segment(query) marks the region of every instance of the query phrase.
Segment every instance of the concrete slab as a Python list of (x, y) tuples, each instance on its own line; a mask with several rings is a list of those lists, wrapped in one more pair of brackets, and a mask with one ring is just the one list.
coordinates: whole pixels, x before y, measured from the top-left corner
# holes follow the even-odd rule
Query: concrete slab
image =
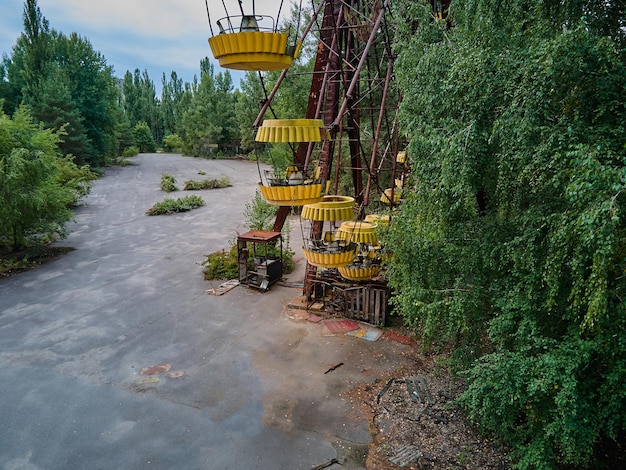
[[(319, 324), (291, 320), (283, 311), (295, 294), (294, 288), (275, 285), (266, 294), (239, 286), (222, 296), (206, 295), (209, 285), (202, 277), (201, 263), (206, 254), (226, 247), (244, 229), (243, 205), (253, 198), (259, 173), (255, 164), (246, 161), (202, 160), (173, 155), (147, 154), (136, 157), (132, 166), (108, 169), (76, 212), (70, 237), (60, 244), (76, 248), (54, 262), (0, 282), (0, 405), (3, 411), (0, 432), (0, 467), (40, 469), (308, 469), (336, 458), (344, 460), (328, 468), (362, 468), (362, 463), (337, 449), (364, 448), (370, 440), (368, 424), (355, 413), (355, 404), (341, 394), (359, 383), (373, 381), (386, 370), (399, 366), (405, 346), (395, 341), (372, 342), (346, 336), (321, 337)], [(190, 192), (167, 195), (158, 188), (163, 172), (174, 175), (181, 187), (184, 180), (230, 176), (232, 188), (195, 192), (205, 198), (206, 206), (191, 212), (167, 216), (145, 217), (145, 210), (166, 197), (176, 197)], [(141, 376), (142, 368), (167, 363), (173, 376), (164, 371)], [(328, 374), (323, 373), (341, 361), (344, 366)], [(292, 233), (292, 244), (299, 243), (300, 234)]]

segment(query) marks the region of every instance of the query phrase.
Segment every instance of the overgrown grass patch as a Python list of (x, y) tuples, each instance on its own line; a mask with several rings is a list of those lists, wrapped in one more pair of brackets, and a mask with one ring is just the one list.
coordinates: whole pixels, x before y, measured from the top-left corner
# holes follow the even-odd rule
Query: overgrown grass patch
[(169, 198), (157, 203), (151, 208), (146, 211), (146, 215), (162, 215), (188, 211), (202, 206), (205, 204), (202, 198), (194, 195), (173, 199)]
[(217, 179), (204, 179), (199, 181), (191, 180), (185, 181), (183, 189), (186, 190), (198, 190), (213, 189), (224, 188), (232, 186), (231, 182), (229, 177), (225, 176)]
[(177, 183), (176, 182), (175, 178), (171, 175), (165, 173), (161, 175), (161, 189), (169, 193), (169, 192), (173, 192), (178, 190), (178, 188), (175, 183)]
[(207, 259), (202, 263), (205, 280), (226, 279), (233, 279), (238, 278), (238, 256), (237, 247), (234, 243), (229, 250), (221, 250), (207, 255)]
[[(202, 263), (205, 280), (210, 280), (233, 279), (238, 277), (238, 253), (236, 244), (234, 243), (228, 251), (222, 250), (207, 255), (207, 259)], [(293, 260), (294, 252), (287, 248), (283, 247), (283, 274), (290, 274), (295, 268), (295, 263)], [(268, 246), (267, 253), (270, 258), (279, 258), (280, 254), (280, 250), (279, 246)], [(251, 264), (253, 260), (251, 255), (247, 262)]]

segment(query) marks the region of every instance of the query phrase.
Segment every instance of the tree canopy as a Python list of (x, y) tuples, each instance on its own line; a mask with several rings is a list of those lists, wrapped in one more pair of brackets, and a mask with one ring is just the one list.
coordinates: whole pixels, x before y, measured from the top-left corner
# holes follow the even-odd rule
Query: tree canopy
[(518, 468), (550, 468), (562, 464), (584, 466), (597, 457), (593, 450), (624, 437), (626, 397), (626, 359), (624, 293), (626, 286), (626, 219), (622, 210), (626, 200), (626, 69), (624, 5), (619, 2), (528, 0), (453, 0), (447, 20), (434, 20), (427, 5), (406, 1), (397, 3), (398, 13), (415, 21), (400, 21), (397, 79), (403, 92), (401, 119), (408, 136), (412, 175), (401, 211), (394, 217), (389, 242), (395, 249), (389, 277), (396, 294), (393, 300), (406, 320), (430, 342), (453, 340), (458, 367), (467, 367), (468, 387), (461, 401), (475, 421), (513, 446)]

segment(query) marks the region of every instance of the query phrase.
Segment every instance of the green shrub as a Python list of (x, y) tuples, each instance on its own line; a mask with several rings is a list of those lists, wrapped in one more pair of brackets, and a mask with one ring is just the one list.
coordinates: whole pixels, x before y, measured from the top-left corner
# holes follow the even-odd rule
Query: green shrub
[(39, 124), (35, 124), (25, 108), (20, 108), (12, 119), (0, 112), (0, 245), (5, 245), (13, 252), (30, 245), (50, 240), (57, 236), (64, 237), (67, 233), (66, 223), (73, 217), (70, 208), (80, 196), (88, 191), (88, 186), (83, 186), (88, 174), (74, 165), (71, 158), (60, 159), (57, 154), (58, 150), (59, 135), (49, 130), (43, 130)]
[(56, 176), (58, 183), (74, 192), (75, 198), (72, 204), (75, 205), (79, 200), (90, 192), (93, 180), (97, 179), (98, 175), (90, 169), (89, 165), (77, 166), (74, 162), (74, 158), (71, 154), (58, 159), (58, 173)]
[(253, 200), (245, 204), (243, 213), (246, 221), (246, 224), (250, 230), (260, 230), (267, 231), (272, 230), (274, 221), (278, 208), (268, 203), (261, 195), (259, 190), (257, 189)]
[(136, 124), (133, 130), (133, 136), (135, 144), (139, 149), (140, 152), (155, 152), (157, 147), (152, 132), (149, 127), (145, 122), (140, 122)]
[(166, 199), (154, 205), (153, 207), (146, 211), (146, 214), (151, 216), (154, 215), (173, 214), (172, 213), (189, 211), (204, 205), (204, 201), (198, 196), (192, 195), (174, 199)]
[[(224, 250), (208, 255), (207, 260), (202, 264), (205, 266), (204, 275), (206, 280), (217, 279), (230, 279), (238, 277), (238, 254), (235, 242), (228, 252)], [(250, 230), (263, 230), (267, 231), (272, 229), (273, 223), (277, 208), (267, 203), (261, 196), (257, 189), (254, 199), (245, 205), (244, 214), (246, 220), (246, 224)], [(288, 274), (292, 272), (295, 268), (295, 264), (293, 260), (294, 253), (289, 247), (289, 227), (285, 226), (283, 233), (283, 273)], [(280, 258), (280, 249), (279, 244), (267, 247), (267, 255), (271, 258)], [(250, 257), (247, 263), (253, 263), (253, 255), (251, 247), (249, 247)]]
[(168, 174), (162, 174), (161, 179), (161, 189), (169, 193), (169, 192), (173, 192), (178, 190), (177, 186), (175, 184), (176, 181), (174, 177)]
[(126, 158), (130, 158), (136, 156), (139, 152), (139, 148), (136, 146), (131, 146), (126, 148), (125, 148), (123, 152), (122, 153), (122, 157)]
[(170, 134), (163, 139), (163, 145), (166, 151), (171, 152), (180, 151), (183, 146), (183, 142), (180, 136), (176, 134)]
[(223, 250), (209, 254), (206, 260), (202, 263), (205, 280), (226, 279), (231, 279), (238, 278), (238, 252), (236, 244), (233, 244), (228, 251)]
[(218, 179), (205, 179), (200, 181), (188, 180), (184, 184), (183, 190), (200, 190), (211, 189), (224, 188), (232, 186), (229, 177), (223, 177)]

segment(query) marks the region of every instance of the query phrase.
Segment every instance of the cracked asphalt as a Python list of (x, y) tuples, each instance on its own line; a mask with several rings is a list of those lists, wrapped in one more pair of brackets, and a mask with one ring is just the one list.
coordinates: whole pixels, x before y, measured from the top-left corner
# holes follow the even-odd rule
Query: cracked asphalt
[[(301, 290), (275, 284), (267, 294), (240, 286), (219, 297), (205, 292), (220, 283), (204, 281), (200, 264), (210, 252), (229, 248), (237, 233), (245, 231), (243, 206), (253, 198), (259, 177), (256, 163), (234, 160), (204, 160), (167, 154), (139, 154), (130, 166), (108, 168), (76, 211), (69, 237), (57, 244), (74, 249), (53, 262), (0, 281), (0, 466), (4, 469), (310, 469), (338, 460), (327, 469), (362, 468), (370, 437), (369, 423), (356, 412), (357, 406), (342, 394), (361, 382), (372, 382), (384, 372), (401, 366), (405, 345), (383, 340), (372, 342), (349, 336), (320, 336), (321, 325), (292, 319), (286, 313), (286, 306)], [(232, 188), (165, 194), (160, 188), (161, 173), (174, 175), (180, 188), (186, 179), (230, 177)], [(206, 206), (186, 213), (150, 217), (143, 214), (155, 201), (195, 193), (204, 198)], [(158, 364), (169, 364), (171, 371), (142, 376), (142, 369)], [(302, 281), (304, 268), (301, 261), (288, 281)], [(290, 242), (297, 249), (302, 237), (295, 223)], [(324, 371), (340, 362), (344, 365), (324, 375)]]

